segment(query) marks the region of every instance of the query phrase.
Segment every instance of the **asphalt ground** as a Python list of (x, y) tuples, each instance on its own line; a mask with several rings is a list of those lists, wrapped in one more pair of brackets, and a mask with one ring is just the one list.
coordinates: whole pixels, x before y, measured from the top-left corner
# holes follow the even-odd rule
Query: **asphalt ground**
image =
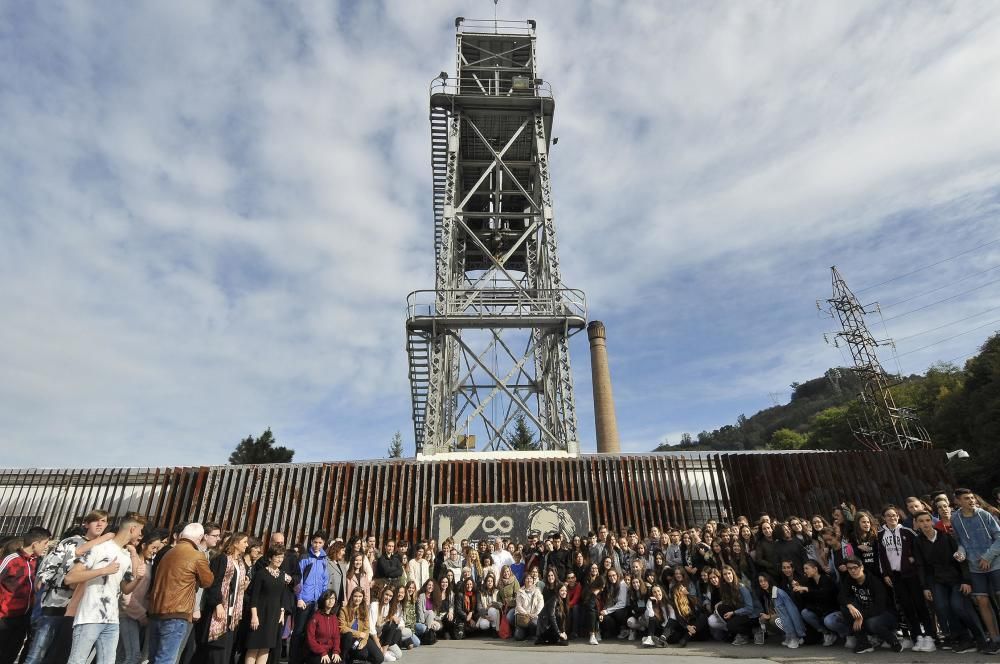
[(533, 642), (479, 638), (470, 638), (462, 641), (440, 641), (432, 646), (426, 646), (403, 652), (402, 662), (406, 664), (440, 664), (444, 662), (461, 662), (465, 664), (584, 664), (618, 664), (666, 661), (673, 663), (715, 664), (737, 660), (749, 664), (818, 664), (838, 662), (921, 663), (945, 664), (951, 662), (973, 663), (1000, 662), (1000, 657), (973, 653), (961, 655), (948, 651), (925, 653), (906, 651), (897, 654), (884, 649), (869, 654), (857, 655), (840, 645), (828, 647), (806, 645), (792, 651), (777, 644), (736, 646), (725, 643), (691, 643), (687, 647), (645, 648), (634, 642), (622, 641), (591, 646), (580, 640), (565, 646), (535, 646)]

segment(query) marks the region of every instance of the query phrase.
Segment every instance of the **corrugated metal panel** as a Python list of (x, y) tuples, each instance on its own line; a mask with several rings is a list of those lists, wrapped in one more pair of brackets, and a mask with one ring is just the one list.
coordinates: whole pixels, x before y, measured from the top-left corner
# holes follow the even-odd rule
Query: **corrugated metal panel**
[(339, 538), (369, 532), (413, 540), (429, 535), (431, 505), (438, 503), (513, 502), (584, 500), (590, 504), (593, 524), (605, 523), (611, 528), (691, 525), (709, 516), (720, 519), (768, 512), (777, 515), (828, 513), (833, 505), (845, 500), (877, 510), (883, 503), (948, 488), (953, 484), (940, 450), (875, 453), (860, 451), (802, 454), (596, 455), (568, 458), (335, 462), (330, 464), (291, 464), (181, 468), (0, 470), (0, 511), (5, 531), (22, 530), (38, 519), (58, 534), (89, 510), (99, 505), (120, 516), (129, 511), (142, 512), (164, 527), (188, 520), (219, 521), (228, 529), (266, 535), (281, 529), (291, 541), (304, 541), (313, 530), (326, 529)]

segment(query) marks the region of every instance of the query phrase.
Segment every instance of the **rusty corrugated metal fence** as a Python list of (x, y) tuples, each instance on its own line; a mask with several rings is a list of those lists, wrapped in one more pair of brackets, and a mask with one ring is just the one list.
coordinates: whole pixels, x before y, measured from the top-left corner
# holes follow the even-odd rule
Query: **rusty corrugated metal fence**
[(870, 508), (952, 486), (942, 450), (920, 450), (901, 452), (733, 453), (609, 455), (552, 458), (457, 460), (391, 460), (238, 466), (90, 469), (0, 469), (0, 533), (13, 534), (41, 523), (58, 533), (76, 522), (92, 507), (102, 507), (119, 516), (131, 511), (140, 512), (162, 527), (189, 521), (219, 521), (226, 530), (241, 530), (260, 535), (282, 530), (294, 541), (304, 541), (310, 532), (321, 529), (342, 537), (368, 532), (413, 540), (429, 535), (431, 505), (491, 502), (588, 501), (594, 525), (602, 522), (615, 529), (630, 525), (645, 533), (653, 526), (684, 526), (744, 514), (753, 518), (762, 511), (777, 515), (828, 515), (832, 506), (845, 500)]

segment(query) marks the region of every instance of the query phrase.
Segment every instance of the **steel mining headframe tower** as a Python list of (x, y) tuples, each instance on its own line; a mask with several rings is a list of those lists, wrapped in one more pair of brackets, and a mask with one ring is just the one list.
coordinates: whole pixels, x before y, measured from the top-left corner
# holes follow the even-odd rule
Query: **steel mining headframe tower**
[(568, 338), (585, 327), (587, 314), (584, 293), (563, 287), (558, 258), (548, 154), (554, 107), (551, 87), (537, 76), (535, 21), (471, 21), (456, 18), (456, 78), (443, 73), (430, 84), (430, 110), (434, 221), (435, 290), (412, 292), (408, 298), (407, 341), (416, 451), (425, 455), (453, 451), (510, 449), (510, 429), (520, 415), (533, 431), (535, 449), (579, 452)]
[(880, 364), (877, 354), (877, 347), (892, 341), (877, 342), (866, 325), (864, 316), (877, 310), (877, 305), (862, 306), (834, 265), (831, 269), (833, 292), (828, 302), (830, 315), (838, 319), (842, 328), (835, 338), (844, 340), (851, 352), (853, 363), (852, 371), (862, 379), (863, 387), (859, 399), (862, 405), (863, 415), (861, 420), (851, 423), (853, 433), (857, 441), (866, 448), (874, 450), (907, 449), (931, 446), (929, 435), (920, 424), (916, 414), (910, 409), (897, 406), (890, 389), (893, 381)]

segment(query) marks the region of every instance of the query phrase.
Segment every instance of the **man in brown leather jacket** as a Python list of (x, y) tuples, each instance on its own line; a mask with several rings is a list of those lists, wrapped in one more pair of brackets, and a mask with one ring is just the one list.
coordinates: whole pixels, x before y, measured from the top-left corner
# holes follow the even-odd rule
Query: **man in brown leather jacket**
[(210, 586), (214, 578), (205, 555), (198, 546), (204, 537), (204, 527), (198, 523), (191, 523), (184, 528), (177, 543), (158, 563), (149, 605), (149, 646), (150, 664), (174, 664), (190, 628), (196, 590)]

